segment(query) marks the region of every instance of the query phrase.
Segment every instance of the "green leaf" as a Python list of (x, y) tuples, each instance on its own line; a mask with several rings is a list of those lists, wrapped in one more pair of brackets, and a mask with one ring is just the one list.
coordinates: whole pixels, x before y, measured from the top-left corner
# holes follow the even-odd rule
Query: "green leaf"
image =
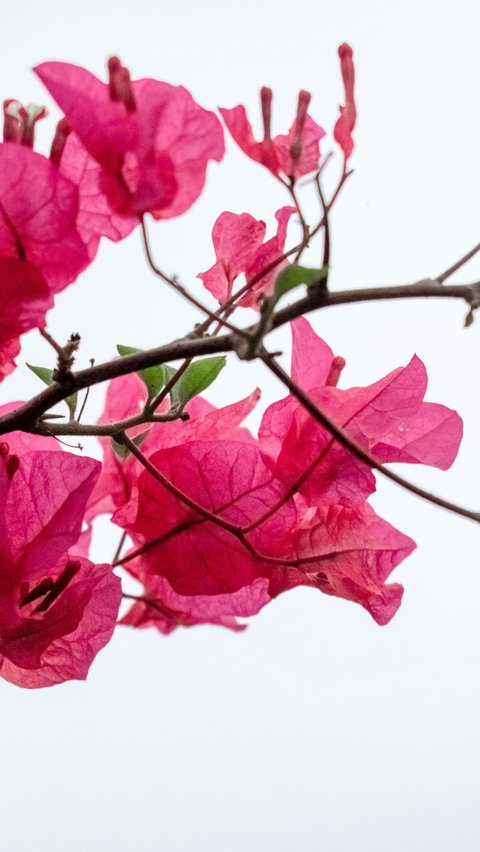
[[(52, 384), (54, 380), (53, 377), (54, 370), (49, 368), (31, 365), (27, 363), (27, 367), (43, 382), (48, 386)], [(78, 398), (77, 392), (64, 400), (69, 410), (71, 419), (74, 418), (77, 406)]]
[[(153, 399), (165, 384), (169, 377), (164, 365), (156, 365), (138, 371), (138, 374), (146, 386), (149, 400)], [(120, 356), (124, 357), (143, 351), (140, 349), (121, 345), (117, 345), (117, 350)]]
[(312, 269), (296, 265), (290, 265), (280, 272), (275, 283), (275, 296), (277, 300), (283, 295), (289, 291), (303, 284), (316, 284), (320, 285), (327, 276), (327, 271), (326, 267)]
[[(177, 369), (167, 364), (163, 364), (163, 368), (165, 372), (165, 384), (168, 384), (172, 377), (177, 373)], [(180, 401), (177, 392), (177, 387), (178, 383), (176, 383), (170, 391), (170, 398), (172, 403), (179, 403)]]
[(199, 394), (212, 384), (226, 363), (226, 356), (219, 356), (202, 359), (191, 363), (185, 372), (174, 387), (174, 393), (175, 399), (183, 406), (191, 399)]
[(27, 367), (43, 382), (48, 386), (53, 383), (53, 369), (48, 368), (44, 367), (36, 366), (26, 363)]

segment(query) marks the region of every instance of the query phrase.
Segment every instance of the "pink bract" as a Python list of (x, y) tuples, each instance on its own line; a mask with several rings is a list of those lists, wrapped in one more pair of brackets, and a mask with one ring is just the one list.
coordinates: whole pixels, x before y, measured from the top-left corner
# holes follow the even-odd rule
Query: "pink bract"
[(139, 550), (129, 563), (129, 572), (144, 583), (146, 600), (152, 602), (154, 612), (149, 615), (147, 602), (137, 605), (126, 622), (139, 626), (155, 623), (162, 633), (182, 624), (211, 622), (225, 616), (254, 614), (272, 598), (298, 585), (315, 587), (329, 594), (360, 603), (380, 625), (388, 622), (400, 604), (403, 590), (398, 584), (386, 585), (386, 581), (394, 567), (414, 549), (414, 542), (377, 516), (370, 506), (364, 505), (352, 509), (337, 505), (309, 509), (303, 500), (292, 499), (281, 482), (273, 478), (263, 464), (257, 446), (222, 441), (218, 443), (198, 442), (154, 454), (150, 459), (165, 477), (198, 505), (238, 527), (253, 526), (246, 534), (248, 546), (233, 533), (188, 506), (146, 472), (139, 477), (136, 498), (116, 513), (114, 520), (128, 531)]
[[(344, 428), (380, 462), (399, 461), (421, 463), (447, 469), (455, 459), (462, 435), (462, 422), (457, 413), (441, 405), (423, 402), (427, 381), (426, 371), (422, 362), (415, 356), (405, 368), (399, 368), (369, 387), (344, 390), (327, 385), (334, 360), (330, 348), (315, 335), (305, 318), (293, 322), (294, 342), (292, 372), (298, 384), (333, 421)], [(350, 507), (362, 503), (375, 489), (375, 480), (370, 468), (333, 440), (328, 432), (316, 422), (291, 395), (265, 410), (259, 432), (259, 438), (265, 460), (277, 477), (290, 486), (303, 476), (299, 491), (313, 505), (336, 503)]]
[(28, 264), (27, 276), (32, 266), (48, 285), (50, 292), (56, 294), (77, 278), (90, 261), (87, 250), (77, 231), (78, 197), (77, 187), (59, 173), (58, 169), (45, 158), (31, 149), (14, 143), (1, 143), (0, 148), (0, 257), (19, 260), (17, 285), (21, 293), (22, 273), (22, 263)]
[(88, 251), (77, 230), (78, 192), (74, 184), (62, 176), (48, 160), (28, 147), (12, 142), (0, 143), (0, 272), (2, 283), (0, 298), (0, 310), (2, 317), (0, 333), (0, 380), (15, 368), (14, 359), (20, 350), (19, 336), (34, 328), (43, 327), (47, 311), (53, 306), (53, 296), (71, 283), (90, 262)]
[[(261, 395), (257, 389), (244, 400), (216, 409), (199, 396), (195, 398), (185, 407), (191, 418), (187, 422), (176, 421), (139, 426), (137, 432), (143, 435), (141, 446), (143, 454), (148, 457), (160, 449), (186, 443), (196, 439), (235, 436), (236, 440), (253, 440), (247, 430), (239, 427), (241, 423), (253, 409)], [(99, 514), (111, 513), (128, 501), (137, 478), (144, 469), (132, 455), (122, 458), (113, 450), (111, 439), (101, 439), (104, 455), (104, 461), (101, 474), (89, 501), (86, 517), (89, 522)], [(108, 386), (105, 407), (99, 422), (104, 423), (115, 422), (138, 414), (146, 401), (146, 387), (135, 373), (111, 381)], [(167, 402), (162, 409), (167, 408)]]
[[(250, 539), (256, 553), (252, 555), (234, 535), (187, 506), (153, 478), (150, 473), (144, 471), (137, 480), (137, 497), (115, 514), (114, 521), (127, 530), (136, 544), (161, 540), (161, 546), (151, 547), (141, 556), (144, 573), (164, 576), (179, 595), (212, 595), (231, 594), (251, 585), (260, 577), (268, 576), (268, 565), (260, 556), (277, 557), (288, 553), (292, 532), (296, 519), (296, 510), (292, 500), (287, 499), (273, 516), (252, 532)], [(223, 440), (217, 442), (199, 441), (155, 453), (150, 460), (163, 475), (198, 504), (232, 524), (243, 525), (255, 520), (285, 495), (285, 488), (274, 480), (262, 461), (257, 444)], [(245, 603), (248, 610), (237, 614), (248, 615), (251, 602), (247, 596)]]
[(198, 275), (205, 286), (220, 303), (225, 302), (231, 297), (234, 280), (245, 270), (248, 263), (262, 244), (266, 229), (265, 222), (256, 219), (248, 213), (239, 214), (224, 212), (216, 219), (212, 232), (212, 239), (217, 263), (207, 271)]
[[(306, 107), (302, 107), (301, 97), (308, 93), (300, 93), (297, 116), (287, 135), (279, 135), (272, 139), (270, 135), (271, 90), (263, 88), (261, 94), (265, 136), (264, 141), (256, 141), (244, 105), (239, 105), (231, 109), (220, 108), (220, 112), (231, 135), (237, 144), (247, 156), (265, 166), (277, 177), (283, 176), (294, 180), (312, 172), (318, 168), (320, 157), (320, 149), (319, 144), (326, 132), (306, 113)], [(299, 157), (292, 157), (292, 151), (294, 151), (297, 144)], [(303, 100), (308, 102), (309, 96)]]
[(312, 586), (325, 593), (358, 603), (365, 608), (380, 625), (386, 624), (394, 615), (401, 603), (403, 588), (398, 584), (385, 584), (394, 568), (414, 550), (415, 543), (378, 516), (367, 503), (353, 509), (335, 505), (318, 508), (307, 516), (295, 535), (296, 553), (299, 559), (299, 566), (295, 569), (274, 568), (270, 591), (273, 596), (298, 585)]
[(244, 271), (249, 289), (239, 301), (239, 305), (245, 307), (258, 307), (260, 298), (273, 292), (275, 278), (288, 263), (283, 257), (288, 225), (291, 215), (296, 212), (294, 207), (286, 206), (276, 211), (277, 234), (264, 243), (265, 223), (247, 214), (222, 213), (216, 220), (212, 233), (212, 238), (217, 262), (207, 271), (198, 275), (207, 289), (221, 302), (227, 301), (232, 294), (232, 286), (238, 276)]
[(53, 306), (53, 297), (45, 280), (35, 267), (24, 261), (14, 258), (0, 257), (0, 276), (1, 280), (0, 297), (0, 381), (15, 369), (15, 358), (20, 352), (20, 335), (36, 327), (44, 326), (46, 312)]
[(89, 257), (93, 260), (97, 251), (100, 239), (103, 235), (112, 241), (117, 242), (128, 236), (139, 223), (138, 217), (122, 215), (113, 208), (102, 188), (102, 169), (80, 142), (76, 134), (72, 133), (67, 138), (58, 166), (60, 173), (77, 185), (79, 196), (79, 206), (76, 224), (79, 235), (86, 245)]
[(150, 79), (131, 81), (127, 71), (114, 56), (109, 62), (110, 83), (106, 85), (84, 68), (66, 63), (48, 62), (36, 67), (35, 71), (64, 112), (69, 123), (90, 155), (99, 163), (102, 169), (102, 190), (107, 196), (109, 205), (122, 215), (138, 217), (149, 211), (156, 219), (176, 217), (193, 205), (204, 185), (208, 160), (221, 161), (224, 151), (223, 131), (215, 114), (200, 107), (185, 88)]
[(9, 455), (7, 445), (3, 443), (0, 464), (0, 498), (1, 508), (0, 547), (2, 566), (0, 581), (0, 675), (15, 684), (31, 688), (48, 686), (70, 679), (84, 679), (96, 654), (109, 640), (114, 629), (121, 596), (120, 582), (108, 565), (94, 565), (82, 556), (73, 556), (71, 551), (80, 536), (85, 505), (99, 471), (99, 463), (63, 452), (41, 451), (27, 452), (21, 456)]

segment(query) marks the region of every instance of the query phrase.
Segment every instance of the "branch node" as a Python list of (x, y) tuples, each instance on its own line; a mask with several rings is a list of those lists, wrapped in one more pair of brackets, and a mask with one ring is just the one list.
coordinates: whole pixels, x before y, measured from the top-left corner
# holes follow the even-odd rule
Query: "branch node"
[(52, 377), (54, 381), (64, 385), (69, 385), (71, 378), (71, 369), (74, 363), (75, 355), (79, 348), (81, 339), (79, 333), (72, 333), (66, 344), (58, 350), (58, 354), (57, 365), (53, 372)]

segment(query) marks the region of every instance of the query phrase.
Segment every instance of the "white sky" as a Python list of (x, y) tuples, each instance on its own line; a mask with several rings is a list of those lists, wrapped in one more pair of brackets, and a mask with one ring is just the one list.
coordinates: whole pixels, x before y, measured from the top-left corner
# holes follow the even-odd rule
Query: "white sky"
[[(163, 638), (152, 631), (120, 630), (95, 662), (88, 681), (30, 693), (1, 682), (0, 848), (6, 852), (300, 852), (422, 852), (477, 851), (480, 845), (479, 690), (478, 665), (480, 654), (478, 529), (383, 484), (373, 502), (380, 514), (418, 541), (418, 549), (395, 574), (407, 587), (402, 608), (389, 627), (379, 629), (361, 608), (305, 589), (289, 594), (268, 607), (242, 636), (204, 627)], [(258, 116), (257, 92), (262, 83), (274, 87), (274, 129), (284, 133), (291, 121), (298, 89), (313, 91), (313, 117), (330, 130), (342, 92), (335, 49), (345, 39), (355, 48), (359, 116), (353, 176), (333, 215), (333, 287), (408, 282), (441, 271), (480, 239), (478, 194), (480, 121), (478, 28), (480, 16), (475, 2), (307, 2), (184, 2), (15, 2), (2, 2), (1, 96), (52, 104), (28, 69), (44, 59), (71, 60), (102, 74), (106, 57), (116, 51), (137, 77), (151, 76), (186, 85), (204, 106), (245, 104)], [(468, 505), (480, 507), (478, 433), (480, 415), (477, 375), (480, 323), (463, 330), (464, 305), (444, 302), (347, 307), (318, 313), (312, 324), (348, 362), (342, 385), (367, 384), (418, 353), (431, 375), (428, 398), (458, 408), (466, 422), (466, 435), (458, 461), (449, 474), (410, 469), (405, 472), (419, 482)], [(93, 267), (59, 299), (48, 326), (60, 338), (77, 329), (82, 335), (84, 364), (112, 356), (115, 342), (149, 347), (190, 329), (194, 314), (147, 274), (137, 233), (119, 247), (105, 245)], [(225, 164), (211, 170), (207, 191), (186, 217), (157, 226), (153, 242), (163, 266), (194, 286), (194, 276), (213, 262), (209, 230), (221, 210), (247, 211), (273, 224), (273, 212), (287, 201), (271, 177), (229, 145)], [(283, 394), (258, 365), (239, 365), (233, 359), (209, 397), (217, 403), (231, 401), (260, 384), (267, 402)], [(1, 399), (24, 398), (39, 387), (21, 366), (2, 386)], [(25, 340), (25, 358), (46, 364), (48, 348), (34, 332)], [(117, 540), (105, 524), (97, 537), (97, 559), (111, 558)], [(465, 282), (480, 277), (479, 260), (457, 277)], [(38, 134), (45, 148), (54, 120)], [(90, 417), (100, 409), (100, 398), (92, 395)], [(288, 334), (282, 333), (275, 344), (288, 348)], [(312, 248), (310, 262), (317, 263), (319, 249)]]

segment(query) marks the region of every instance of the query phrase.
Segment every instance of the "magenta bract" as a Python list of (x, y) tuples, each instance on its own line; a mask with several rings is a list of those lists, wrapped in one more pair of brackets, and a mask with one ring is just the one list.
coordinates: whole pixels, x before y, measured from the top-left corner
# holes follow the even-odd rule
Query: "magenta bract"
[(236, 214), (224, 211), (217, 219), (212, 232), (212, 238), (217, 262), (207, 271), (198, 275), (207, 289), (221, 302), (227, 301), (232, 294), (232, 286), (238, 275), (244, 272), (249, 289), (237, 304), (244, 307), (258, 307), (261, 297), (272, 294), (276, 277), (288, 262), (281, 259), (285, 244), (288, 224), (296, 209), (286, 205), (276, 212), (277, 226), (277, 234), (263, 243), (266, 225), (263, 221), (254, 219), (250, 214)]
[(149, 211), (157, 219), (178, 216), (190, 207), (200, 194), (205, 182), (207, 164), (210, 159), (221, 161), (224, 151), (223, 131), (215, 114), (200, 107), (185, 88), (150, 79), (132, 81), (124, 75), (123, 87), (118, 84), (118, 72), (124, 70), (115, 58), (109, 62), (111, 84), (105, 84), (84, 68), (66, 63), (50, 62), (37, 66), (35, 71), (63, 111), (70, 125), (90, 155), (101, 167), (101, 186), (112, 209), (128, 217), (138, 217)]
[(297, 134), (297, 119), (292, 125), (287, 135), (279, 135), (272, 139), (268, 134), (268, 128), (266, 128), (266, 138), (262, 141), (256, 141), (244, 105), (239, 105), (231, 109), (220, 108), (220, 112), (232, 137), (244, 153), (253, 160), (265, 166), (277, 177), (282, 176), (294, 180), (315, 171), (318, 167), (320, 159), (320, 149), (319, 144), (326, 132), (306, 113), (298, 138), (299, 144), (298, 157), (292, 156)]
[[(457, 413), (443, 406), (423, 402), (427, 381), (426, 371), (422, 362), (415, 356), (405, 368), (399, 368), (368, 387), (344, 390), (328, 385), (334, 355), (326, 344), (314, 335), (306, 319), (300, 318), (293, 323), (294, 344), (292, 362), (292, 375), (300, 386), (335, 423), (347, 429), (355, 440), (382, 462), (399, 461), (422, 463), (445, 469), (451, 465), (457, 454), (463, 431), (462, 422)], [(299, 491), (312, 505), (337, 504), (352, 506), (364, 502), (375, 489), (375, 479), (370, 468), (333, 440), (329, 432), (318, 424), (292, 396), (267, 407), (258, 434), (265, 461), (280, 479), (290, 485), (303, 476)]]
[(69, 679), (84, 679), (96, 654), (109, 640), (113, 632), (121, 596), (120, 582), (108, 565), (95, 565), (72, 551), (79, 539), (86, 502), (99, 472), (99, 463), (67, 453), (35, 450), (19, 456), (9, 455), (7, 445), (3, 443), (0, 464), (0, 498), (1, 508), (0, 547), (2, 568), (0, 578), (0, 675), (15, 684), (26, 687), (48, 686)]

